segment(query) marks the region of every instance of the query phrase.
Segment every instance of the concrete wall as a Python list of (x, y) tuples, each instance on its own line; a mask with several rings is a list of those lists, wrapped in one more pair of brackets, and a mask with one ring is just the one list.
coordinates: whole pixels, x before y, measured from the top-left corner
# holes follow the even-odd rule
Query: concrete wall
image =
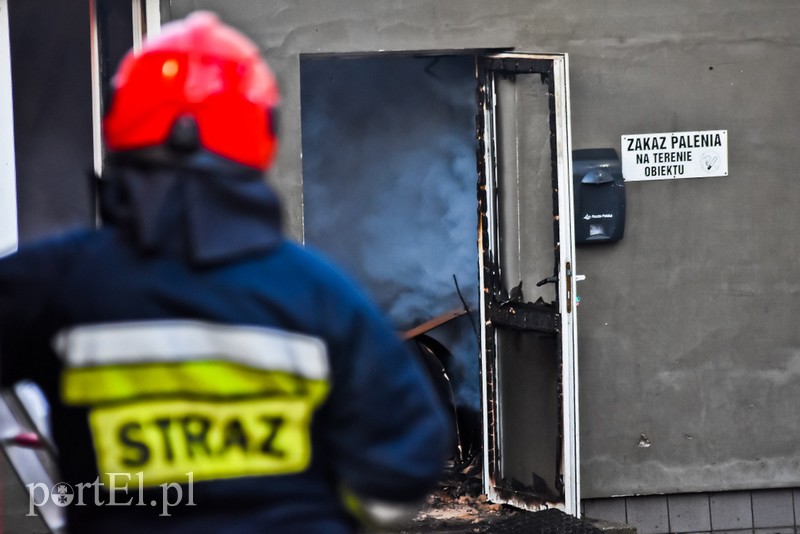
[(357, 1), (171, 0), (171, 15), (177, 18), (196, 8), (209, 8), (259, 41), (276, 72), (284, 95), (281, 127), (283, 146), (273, 179), (288, 201), (289, 228), (296, 236), (302, 233), (299, 54), (494, 48), (570, 53), (573, 148), (616, 147), (622, 134), (728, 129), (729, 177), (627, 184), (628, 226), (623, 242), (578, 250), (579, 271), (588, 276), (579, 291), (583, 497), (800, 486), (799, 429), (795, 411), (800, 398), (800, 335), (793, 322), (800, 312), (800, 242), (799, 181), (800, 153), (795, 147), (800, 119), (800, 40), (797, 36), (800, 8), (796, 1), (701, 0), (645, 1), (600, 0), (522, 1), (431, 0)]

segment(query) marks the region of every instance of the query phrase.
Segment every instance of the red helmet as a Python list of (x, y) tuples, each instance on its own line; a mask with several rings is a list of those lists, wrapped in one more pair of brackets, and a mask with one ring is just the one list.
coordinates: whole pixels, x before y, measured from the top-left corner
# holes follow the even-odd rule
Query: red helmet
[(139, 53), (129, 52), (123, 60), (113, 82), (113, 98), (103, 124), (106, 143), (110, 151), (125, 151), (165, 145), (177, 120), (188, 116), (196, 123), (200, 146), (210, 152), (246, 166), (265, 170), (272, 164), (277, 146), (273, 112), (280, 98), (273, 74), (260, 56), (257, 47), (239, 32), (221, 23), (213, 13), (197, 12), (183, 20), (166, 24), (159, 35), (145, 41)]

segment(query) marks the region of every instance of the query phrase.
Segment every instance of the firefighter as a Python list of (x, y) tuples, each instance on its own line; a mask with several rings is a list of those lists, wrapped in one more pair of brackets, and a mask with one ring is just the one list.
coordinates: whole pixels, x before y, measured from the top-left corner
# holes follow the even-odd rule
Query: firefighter
[(57, 492), (71, 496), (66, 507), (68, 526), (74, 532), (186, 532), (347, 533), (357, 530), (357, 520), (386, 524), (413, 511), (438, 479), (450, 444), (447, 421), (424, 371), (379, 312), (350, 281), (326, 261), (282, 235), (279, 200), (262, 177), (276, 154), (275, 111), (279, 98), (275, 80), (252, 42), (205, 11), (165, 25), (161, 33), (121, 62), (103, 125), (107, 154), (102, 193), (103, 227), (72, 232), (29, 245), (0, 261), (0, 377), (5, 387), (26, 378), (39, 384), (51, 405), (52, 433), (58, 451), (61, 482)]

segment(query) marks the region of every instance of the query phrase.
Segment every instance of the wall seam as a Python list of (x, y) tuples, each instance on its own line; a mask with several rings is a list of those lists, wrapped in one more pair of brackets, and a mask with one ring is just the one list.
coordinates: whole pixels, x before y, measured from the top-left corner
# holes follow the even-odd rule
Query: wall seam
[(706, 497), (708, 501), (709, 526), (711, 532), (714, 532), (713, 516), (712, 509), (711, 497), (711, 493), (706, 493)]

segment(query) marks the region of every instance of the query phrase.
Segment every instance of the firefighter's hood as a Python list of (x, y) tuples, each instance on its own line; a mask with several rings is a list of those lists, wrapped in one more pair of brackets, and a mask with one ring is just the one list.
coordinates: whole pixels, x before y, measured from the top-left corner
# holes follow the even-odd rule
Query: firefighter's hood
[(179, 255), (194, 264), (208, 264), (226, 262), (251, 254), (268, 252), (282, 241), (280, 202), (260, 172), (253, 171), (210, 171), (195, 169), (109, 164), (101, 182), (101, 214), (104, 223), (119, 226), (143, 253)]

